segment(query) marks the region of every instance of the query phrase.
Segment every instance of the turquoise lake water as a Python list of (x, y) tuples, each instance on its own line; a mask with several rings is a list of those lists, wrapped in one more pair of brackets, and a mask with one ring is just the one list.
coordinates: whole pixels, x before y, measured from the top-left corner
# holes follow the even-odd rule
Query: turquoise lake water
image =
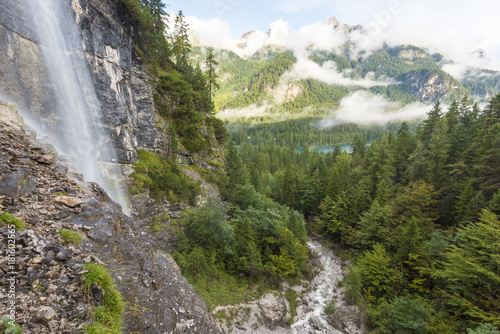
[[(336, 145), (329, 145), (331, 146), (327, 146), (313, 147), (309, 148), (310, 151), (316, 151), (325, 153), (325, 154), (331, 151), (333, 151)], [(350, 143), (346, 143), (344, 144), (340, 144), (340, 148), (344, 151), (350, 153), (351, 151), (351, 145)], [(297, 149), (295, 150), (300, 153), (303, 151), (302, 147), (301, 149)]]

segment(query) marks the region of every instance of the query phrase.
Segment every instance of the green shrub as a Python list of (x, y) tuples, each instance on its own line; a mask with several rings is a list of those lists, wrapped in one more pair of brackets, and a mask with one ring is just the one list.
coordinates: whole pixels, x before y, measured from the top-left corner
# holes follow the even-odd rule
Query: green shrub
[(296, 309), (298, 305), (297, 299), (297, 295), (295, 291), (291, 289), (290, 289), (285, 293), (285, 297), (289, 303), (290, 307), (290, 315), (293, 317), (291, 318), (295, 317), (296, 313)]
[(331, 315), (335, 313), (336, 301), (337, 300), (332, 300), (327, 306), (324, 311), (326, 315)]
[(67, 243), (76, 244), (80, 244), (82, 241), (82, 237), (80, 233), (70, 230), (66, 229), (62, 229), (57, 232), (61, 237), (63, 241), (63, 244), (69, 244)]
[(17, 323), (10, 319), (6, 317), (2, 317), (0, 325), (0, 331), (1, 333), (10, 334), (21, 334), (23, 331), (21, 327)]
[(85, 277), (84, 288), (87, 293), (90, 293), (91, 286), (94, 284), (98, 285), (103, 291), (101, 304), (91, 312), (92, 323), (85, 327), (85, 333), (92, 334), (101, 334), (105, 333), (114, 334), (120, 334), (123, 330), (123, 317), (125, 309), (125, 303), (114, 282), (108, 270), (101, 266), (94, 263), (90, 263), (84, 266), (87, 272), (82, 275)]
[(1, 222), (5, 225), (14, 225), (16, 230), (21, 230), (26, 228), (26, 223), (20, 219), (17, 218), (8, 213), (5, 212), (5, 213), (0, 214), (0, 222)]
[(144, 150), (138, 150), (138, 159), (134, 165), (135, 172), (130, 175), (134, 181), (130, 188), (131, 193), (135, 194), (149, 190), (152, 197), (158, 202), (165, 198), (174, 203), (181, 201), (187, 201), (194, 205), (196, 201), (197, 196), (201, 193), (200, 182), (195, 182), (182, 172), (178, 165), (173, 161), (166, 160), (151, 152)]

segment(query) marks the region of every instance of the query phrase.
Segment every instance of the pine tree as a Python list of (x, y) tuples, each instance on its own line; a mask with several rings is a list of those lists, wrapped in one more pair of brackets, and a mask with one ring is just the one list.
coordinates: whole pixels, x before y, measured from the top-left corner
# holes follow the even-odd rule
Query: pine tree
[(424, 146), (421, 141), (418, 141), (415, 149), (409, 157), (409, 164), (406, 173), (408, 180), (411, 181), (423, 180), (426, 176), (426, 167), (427, 169), (426, 157), (424, 149)]
[(184, 66), (188, 64), (188, 56), (191, 50), (191, 45), (189, 41), (188, 30), (188, 25), (185, 21), (182, 11), (179, 12), (175, 19), (173, 35), (172, 36), (172, 40), (174, 55), (178, 66), (184, 65)]
[(154, 22), (154, 33), (157, 35), (162, 35), (168, 27), (167, 26), (163, 18), (165, 16), (169, 17), (168, 16), (167, 12), (165, 10), (165, 4), (160, 0), (150, 0), (146, 2), (148, 2), (148, 6), (150, 7)]
[(445, 280), (444, 290), (450, 305), (456, 312), (478, 323), (485, 322), (500, 326), (500, 222), (496, 216), (485, 209), (481, 215), (480, 222), (468, 224), (458, 230), (457, 243), (447, 249), (444, 260), (441, 265), (432, 271), (432, 275), (438, 280)]
[(433, 184), (436, 189), (438, 189), (443, 185), (447, 175), (445, 168), (448, 157), (448, 151), (449, 145), (446, 134), (444, 122), (440, 122), (431, 137), (428, 148), (427, 171), (427, 179)]
[(216, 73), (216, 68), (219, 64), (215, 59), (215, 57), (213, 53), (213, 48), (208, 48), (208, 54), (205, 63), (206, 74), (208, 86), (209, 88), (209, 97), (212, 98), (217, 90), (221, 87), (219, 85), (217, 82), (218, 77)]
[(427, 117), (422, 123), (420, 131), (420, 141), (427, 147), (432, 135), (440, 120), (442, 115), (442, 110), (441, 106), (440, 101), (436, 101), (434, 104), (432, 109), (427, 113)]

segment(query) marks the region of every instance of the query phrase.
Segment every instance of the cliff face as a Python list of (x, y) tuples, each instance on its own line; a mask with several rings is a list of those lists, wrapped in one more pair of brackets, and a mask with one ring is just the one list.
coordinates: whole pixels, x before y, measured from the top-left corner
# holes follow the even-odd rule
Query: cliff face
[[(83, 48), (91, 72), (91, 76), (101, 108), (104, 123), (117, 151), (119, 161), (123, 163), (133, 162), (136, 156), (135, 150), (139, 148), (155, 151), (161, 147), (162, 139), (155, 125), (155, 117), (152, 90), (148, 82), (148, 78), (134, 49), (135, 32), (123, 7), (118, 1), (102, 0), (63, 0), (66, 10), (71, 11), (76, 20), (67, 24), (77, 24), (80, 28)], [(23, 7), (30, 6), (26, 0), (4, 0), (0, 5), (0, 75), (3, 79), (0, 85), (0, 95), (14, 102), (25, 113), (31, 114), (35, 120), (40, 120), (44, 128), (56, 127), (58, 117), (55, 111), (55, 92), (49, 78), (41, 50), (42, 46), (29, 22), (29, 18), (24, 14)]]

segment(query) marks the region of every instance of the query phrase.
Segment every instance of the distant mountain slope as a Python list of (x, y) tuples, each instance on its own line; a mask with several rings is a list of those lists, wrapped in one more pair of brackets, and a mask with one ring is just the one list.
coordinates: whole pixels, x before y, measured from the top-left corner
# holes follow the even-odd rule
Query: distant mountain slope
[[(234, 111), (244, 108), (264, 108), (266, 113), (285, 114), (293, 117), (322, 116), (337, 108), (343, 98), (356, 91), (363, 90), (379, 95), (390, 101), (406, 104), (419, 101), (429, 103), (438, 100), (449, 102), (467, 94), (475, 101), (485, 101), (500, 91), (500, 72), (474, 68), (470, 68), (459, 78), (447, 72), (447, 65), (455, 65), (441, 55), (412, 45), (403, 45), (395, 47), (384, 46), (377, 50), (369, 52), (361, 51), (346, 37), (345, 43), (331, 51), (326, 51), (310, 46), (288, 50), (286, 46), (267, 44), (247, 58), (242, 58), (232, 51), (218, 50), (220, 87), (215, 97), (215, 108), (229, 116)], [(353, 33), (360, 33), (362, 27), (358, 26), (350, 27), (333, 18), (323, 23), (325, 28), (347, 37)], [(250, 32), (243, 35), (238, 46), (244, 50), (255, 36), (255, 32)]]

